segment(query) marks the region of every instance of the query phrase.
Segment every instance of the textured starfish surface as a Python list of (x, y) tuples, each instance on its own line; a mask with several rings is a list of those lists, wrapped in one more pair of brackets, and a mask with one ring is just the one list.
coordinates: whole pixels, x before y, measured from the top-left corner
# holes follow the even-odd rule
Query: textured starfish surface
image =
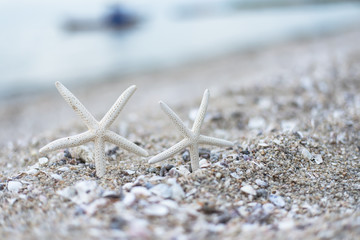
[(160, 101), (160, 106), (164, 112), (168, 115), (171, 120), (181, 133), (183, 136), (185, 138), (170, 148), (164, 151), (153, 157), (149, 161), (149, 163), (155, 163), (166, 159), (174, 155), (187, 147), (190, 147), (190, 152), (191, 164), (193, 172), (199, 168), (199, 158), (198, 145), (200, 144), (213, 145), (223, 147), (229, 147), (233, 146), (233, 143), (229, 141), (217, 138), (201, 135), (200, 134), (200, 129), (205, 117), (209, 99), (209, 91), (210, 90), (206, 89), (203, 96), (202, 101), (193, 125), (192, 129), (187, 128), (181, 119), (177, 115), (172, 109), (164, 103)]
[(39, 150), (40, 154), (46, 154), (52, 151), (81, 145), (91, 141), (94, 142), (96, 174), (98, 177), (102, 177), (105, 173), (105, 142), (110, 142), (124, 149), (144, 157), (148, 156), (147, 151), (112, 131), (108, 130), (111, 124), (112, 124), (136, 89), (135, 85), (131, 86), (125, 90), (110, 109), (100, 121), (97, 121), (74, 95), (64, 86), (60, 82), (56, 82), (55, 84), (58, 90), (67, 103), (68, 103), (82, 120), (88, 128), (89, 130), (83, 133), (76, 135), (59, 139), (48, 144)]

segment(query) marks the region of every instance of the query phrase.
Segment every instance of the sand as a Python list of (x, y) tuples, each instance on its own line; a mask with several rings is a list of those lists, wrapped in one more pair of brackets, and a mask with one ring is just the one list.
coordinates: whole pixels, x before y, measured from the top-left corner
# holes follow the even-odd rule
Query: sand
[(202, 169), (191, 173), (188, 151), (183, 152), (166, 161), (151, 165), (147, 163), (148, 158), (142, 158), (107, 144), (107, 174), (99, 180), (95, 175), (91, 144), (49, 154), (44, 158), (38, 154), (38, 149), (54, 139), (82, 132), (86, 129), (56, 91), (10, 102), (1, 109), (2, 147), (0, 153), (0, 239), (193, 239), (357, 239), (360, 234), (360, 214), (359, 207), (360, 193), (359, 132), (360, 94), (360, 47), (354, 39), (360, 39), (360, 30), (346, 33), (268, 48), (256, 53), (239, 53), (209, 61), (156, 72), (124, 77), (120, 80), (71, 89), (89, 109), (100, 119), (122, 91), (131, 84), (137, 84), (138, 90), (113, 125), (113, 130), (148, 150), (152, 156), (180, 141), (181, 137), (157, 104), (158, 99), (167, 102), (190, 127), (192, 123), (194, 110), (198, 108), (204, 88), (209, 88), (211, 94), (208, 112), (201, 133), (236, 142), (233, 148), (201, 146), (200, 155)]

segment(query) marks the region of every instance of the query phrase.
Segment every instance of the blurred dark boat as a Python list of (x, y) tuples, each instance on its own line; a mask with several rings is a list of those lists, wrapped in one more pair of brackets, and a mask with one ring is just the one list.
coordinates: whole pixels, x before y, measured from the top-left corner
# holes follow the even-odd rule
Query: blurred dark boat
[(140, 20), (136, 15), (116, 5), (111, 7), (109, 11), (103, 18), (97, 19), (70, 19), (64, 23), (64, 29), (70, 32), (93, 31), (109, 30), (114, 31), (121, 31), (132, 28), (138, 24)]

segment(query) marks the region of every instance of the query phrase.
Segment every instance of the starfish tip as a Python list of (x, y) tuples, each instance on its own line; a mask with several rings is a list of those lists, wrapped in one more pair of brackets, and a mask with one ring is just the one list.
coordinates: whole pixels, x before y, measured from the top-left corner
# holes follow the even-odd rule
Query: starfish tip
[(149, 165), (150, 164), (155, 163), (154, 158), (152, 158), (148, 160)]
[(45, 150), (44, 147), (39, 150), (40, 155), (44, 155), (45, 154)]
[(164, 111), (166, 112), (170, 110), (167, 109), (169, 109), (168, 105), (163, 102), (164, 101), (159, 101), (160, 108)]
[(132, 85), (126, 89), (123, 94), (125, 94), (125, 93), (129, 95), (130, 96), (136, 91), (137, 87), (136, 85)]
[(149, 155), (149, 154), (146, 150), (142, 150), (140, 155), (143, 157), (148, 157)]
[(162, 101), (159, 101), (159, 104), (162, 109), (164, 109), (168, 106)]
[(55, 85), (59, 92), (63, 91), (65, 87), (61, 82), (57, 81), (56, 83), (55, 81)]

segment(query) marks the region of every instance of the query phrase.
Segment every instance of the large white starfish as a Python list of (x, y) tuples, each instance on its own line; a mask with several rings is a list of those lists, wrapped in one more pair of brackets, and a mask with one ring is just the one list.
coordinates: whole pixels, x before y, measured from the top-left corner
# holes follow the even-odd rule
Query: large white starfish
[(108, 130), (111, 124), (112, 124), (136, 89), (135, 85), (131, 86), (125, 90), (106, 114), (99, 122), (95, 119), (75, 96), (64, 86), (60, 82), (56, 82), (55, 84), (58, 90), (67, 103), (69, 104), (82, 120), (88, 128), (89, 130), (83, 133), (76, 135), (59, 139), (48, 144), (39, 150), (40, 154), (46, 154), (49, 152), (61, 149), (78, 146), (92, 141), (94, 142), (95, 152), (95, 159), (96, 175), (101, 178), (105, 173), (105, 142), (109, 142), (119, 146), (119, 147), (134, 153), (145, 157), (148, 156), (147, 151), (112, 131)]
[(149, 161), (149, 163), (155, 163), (166, 159), (174, 155), (189, 146), (190, 146), (190, 152), (191, 164), (193, 172), (199, 168), (199, 158), (198, 145), (201, 144), (213, 145), (223, 147), (223, 146), (228, 147), (234, 146), (232, 142), (217, 138), (201, 135), (200, 134), (200, 129), (202, 124), (205, 117), (209, 99), (209, 91), (207, 88), (204, 93), (202, 101), (193, 125), (192, 129), (187, 128), (180, 118), (176, 114), (175, 112), (170, 109), (171, 108), (161, 101), (159, 103), (162, 109), (169, 117), (177, 128), (185, 138), (170, 148), (164, 151), (153, 157)]

